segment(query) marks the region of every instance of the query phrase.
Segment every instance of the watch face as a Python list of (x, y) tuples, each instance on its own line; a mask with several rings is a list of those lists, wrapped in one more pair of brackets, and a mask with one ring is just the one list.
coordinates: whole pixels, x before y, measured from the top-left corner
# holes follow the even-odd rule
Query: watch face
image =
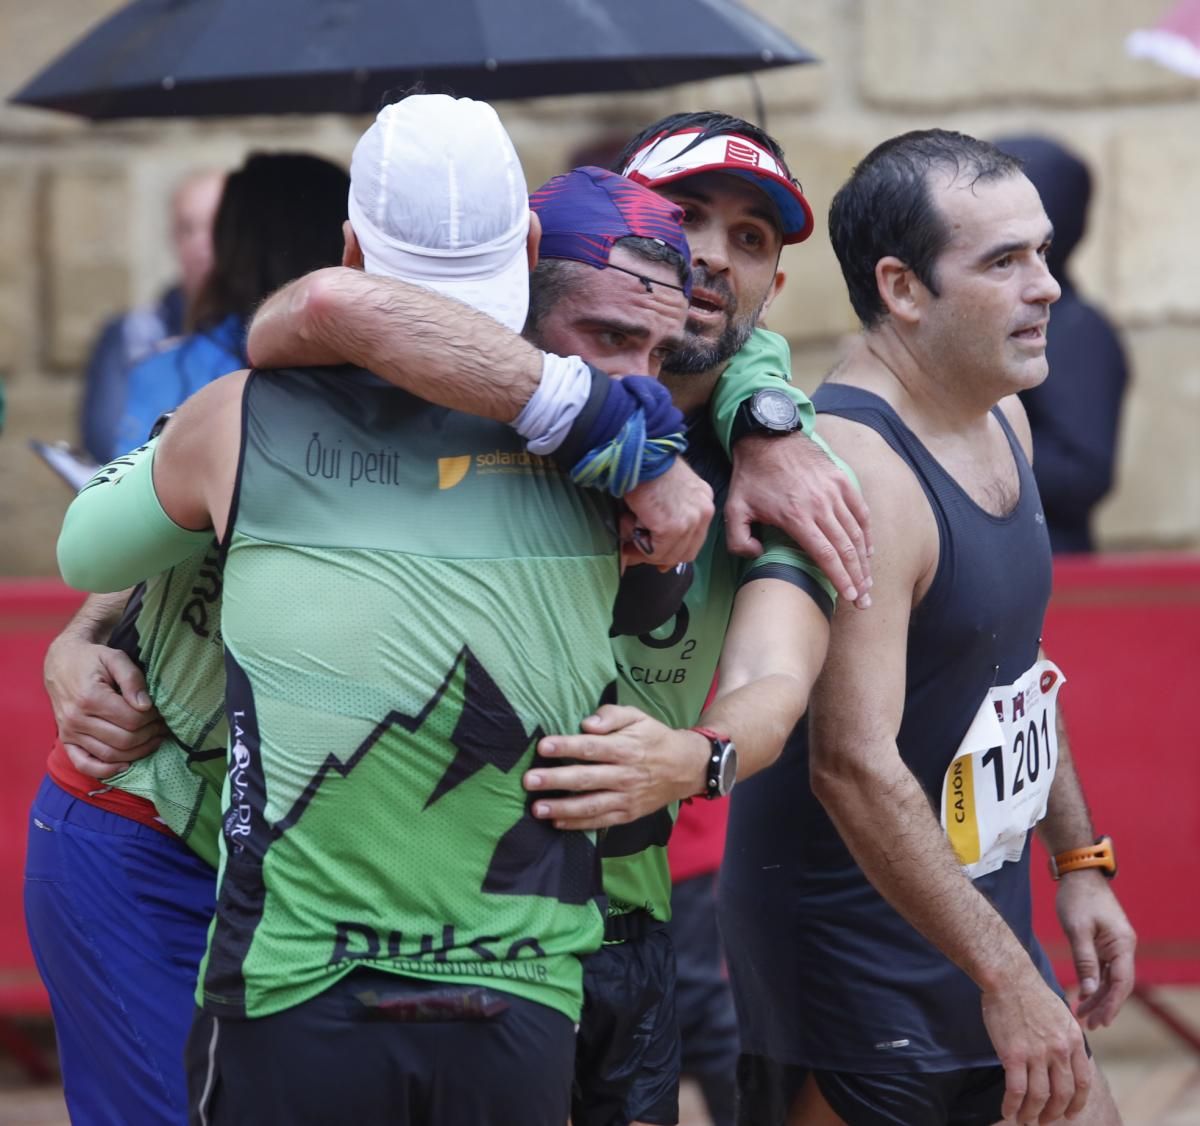
[(737, 751), (733, 745), (729, 744), (722, 758), (720, 769), (719, 791), (722, 796), (728, 795), (732, 789), (736, 780), (737, 772)]
[(764, 427), (770, 430), (786, 431), (795, 429), (799, 420), (799, 409), (789, 396), (780, 391), (765, 389), (756, 393), (751, 399), (750, 410), (755, 420)]

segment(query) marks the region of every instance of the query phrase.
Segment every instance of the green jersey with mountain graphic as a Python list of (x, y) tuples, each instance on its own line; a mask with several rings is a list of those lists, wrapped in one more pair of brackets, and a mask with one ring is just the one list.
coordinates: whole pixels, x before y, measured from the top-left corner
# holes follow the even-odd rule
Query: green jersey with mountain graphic
[(614, 694), (615, 664), (607, 638), (619, 572), (612, 500), (574, 487), (552, 463), (526, 453), (509, 427), (427, 405), (359, 370), (252, 372), (244, 396), (243, 448), (225, 567), (223, 621), (231, 742), (217, 914), (201, 976), (200, 1003), (219, 1016), (261, 1016), (302, 1003), (359, 966), (514, 993), (579, 1019), (582, 956), (598, 947), (602, 936), (598, 856), (590, 834), (560, 831), (531, 817), (521, 781), (543, 733), (569, 730)]

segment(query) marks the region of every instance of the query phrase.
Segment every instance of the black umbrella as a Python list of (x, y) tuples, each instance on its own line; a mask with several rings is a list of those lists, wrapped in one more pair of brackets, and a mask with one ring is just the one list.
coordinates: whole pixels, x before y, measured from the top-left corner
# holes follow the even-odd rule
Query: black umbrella
[(135, 0), (89, 33), (11, 98), (16, 103), (71, 112), (95, 119), (142, 117), (375, 111), (383, 92), (424, 80), (428, 88), (490, 100), (601, 91), (639, 90), (810, 61), (813, 56), (734, 0)]

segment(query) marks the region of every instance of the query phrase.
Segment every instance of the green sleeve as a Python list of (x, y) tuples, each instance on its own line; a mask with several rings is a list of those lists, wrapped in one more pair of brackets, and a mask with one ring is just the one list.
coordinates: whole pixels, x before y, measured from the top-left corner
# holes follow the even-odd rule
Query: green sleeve
[(192, 531), (182, 528), (166, 515), (155, 492), (152, 473), (154, 454), (158, 438), (102, 467), (83, 488), (67, 510), (57, 547), (58, 564), (63, 578), (69, 586), (99, 594), (123, 590), (182, 561), (212, 542), (213, 531)]
[(710, 401), (711, 420), (718, 440), (727, 454), (732, 455), (730, 440), (733, 423), (740, 405), (758, 391), (767, 388), (781, 390), (794, 400), (800, 412), (802, 429), (805, 433), (812, 434), (815, 412), (807, 394), (791, 384), (790, 348), (782, 336), (764, 329), (756, 329), (741, 350), (737, 353), (719, 379)]
[(763, 527), (755, 530), (764, 545), (764, 551), (757, 557), (746, 560), (740, 574), (739, 586), (759, 578), (780, 578), (792, 582), (809, 592), (827, 616), (831, 615), (837, 601), (837, 592), (833, 585), (811, 558), (791, 540), (774, 527)]
[[(756, 534), (763, 544), (764, 550), (760, 556), (745, 561), (740, 577), (740, 584), (768, 575), (754, 573), (764, 569), (775, 572), (781, 577), (789, 577), (778, 570), (781, 566), (808, 577), (799, 580), (798, 584), (810, 590), (823, 609), (829, 614), (836, 605), (837, 593), (831, 582), (807, 554), (780, 530), (769, 526), (756, 527)], [(857, 477), (849, 465), (833, 451), (824, 438), (814, 431), (809, 436), (851, 481), (856, 489), (861, 490)], [(828, 605), (820, 595), (821, 591), (828, 599)]]

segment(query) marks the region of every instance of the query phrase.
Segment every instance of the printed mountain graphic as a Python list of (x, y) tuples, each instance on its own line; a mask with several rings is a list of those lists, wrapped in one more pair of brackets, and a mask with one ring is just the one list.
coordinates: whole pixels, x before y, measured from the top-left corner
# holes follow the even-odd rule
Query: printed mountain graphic
[(468, 649), (463, 650), (465, 665), (464, 705), (451, 739), (458, 752), (426, 803), (426, 809), (448, 792), (466, 781), (486, 765), (491, 764), (507, 774), (524, 754), (531, 742), (535, 742), (545, 734), (539, 728), (532, 736), (526, 735), (522, 721), (482, 665)]
[[(541, 727), (528, 734), (519, 715), (470, 648), (464, 646), (432, 697), (415, 716), (393, 710), (345, 761), (330, 755), (283, 820), (277, 824), (271, 852), (279, 856), (288, 851), (288, 832), (303, 819), (305, 837), (314, 841), (329, 836), (355, 842), (348, 864), (362, 867), (368, 884), (402, 879), (408, 892), (437, 901), (445, 895), (447, 884), (473, 886), (491, 894), (544, 896), (568, 904), (586, 904), (598, 892), (598, 858), (594, 844), (582, 833), (564, 833), (531, 817), (528, 798), (521, 794), (516, 811), (521, 775), (533, 764)], [(393, 877), (381, 869), (400, 864)]]

